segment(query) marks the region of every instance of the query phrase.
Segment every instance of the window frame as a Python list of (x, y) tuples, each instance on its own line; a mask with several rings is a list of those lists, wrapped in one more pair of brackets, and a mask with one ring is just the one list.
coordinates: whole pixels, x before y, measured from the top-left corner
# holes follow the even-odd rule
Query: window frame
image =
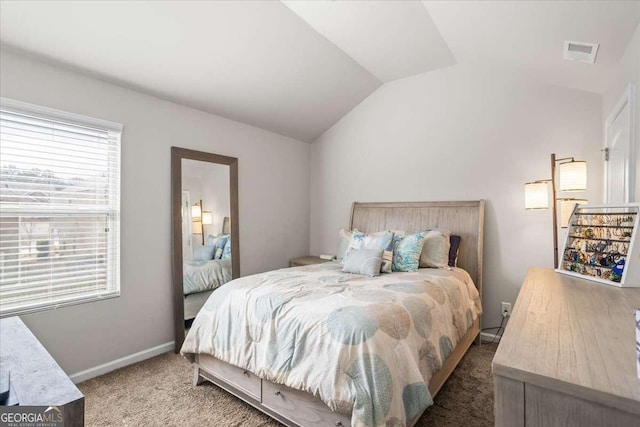
[[(124, 127), (122, 124), (69, 112), (24, 102), (0, 96), (0, 107), (8, 112), (30, 116), (40, 119), (95, 129), (119, 134), (117, 161), (115, 167), (117, 176), (109, 183), (109, 191), (115, 190), (115, 210), (111, 207), (106, 208), (107, 215), (114, 215), (113, 219), (108, 222), (117, 228), (109, 238), (115, 239), (114, 244), (107, 244), (105, 255), (107, 259), (106, 270), (108, 291), (76, 296), (62, 301), (37, 302), (26, 306), (0, 311), (0, 318), (50, 310), (73, 305), (81, 304), (119, 297), (121, 293), (121, 261), (122, 253), (121, 228), (122, 176), (121, 172), (122, 162), (122, 135)], [(27, 215), (34, 211), (27, 206), (24, 211)], [(85, 212), (81, 209), (77, 209), (74, 213), (81, 214)], [(117, 251), (117, 257), (109, 254), (113, 250)], [(22, 214), (18, 210), (17, 215)]]

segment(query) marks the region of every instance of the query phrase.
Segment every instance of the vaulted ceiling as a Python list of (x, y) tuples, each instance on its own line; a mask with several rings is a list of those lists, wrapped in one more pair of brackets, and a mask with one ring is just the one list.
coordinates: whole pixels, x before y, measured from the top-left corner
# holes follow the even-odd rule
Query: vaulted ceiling
[[(4, 1), (0, 2), (0, 39), (2, 49), (18, 50), (150, 94), (308, 142), (316, 138), (383, 83), (463, 62), (491, 63), (532, 74), (547, 83), (602, 93), (610, 70), (619, 59), (640, 18), (640, 1), (547, 2), (317, 1), (126, 1)], [(567, 62), (562, 59), (563, 40), (601, 43), (595, 65)]]

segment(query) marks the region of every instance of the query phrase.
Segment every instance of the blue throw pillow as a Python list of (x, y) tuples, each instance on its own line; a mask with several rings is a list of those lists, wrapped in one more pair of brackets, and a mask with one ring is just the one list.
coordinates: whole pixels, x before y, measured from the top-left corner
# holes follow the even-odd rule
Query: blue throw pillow
[(353, 230), (350, 243), (348, 248), (346, 251), (343, 261), (346, 263), (352, 252), (358, 249), (374, 249), (383, 251), (381, 269), (381, 273), (392, 273), (393, 241), (394, 233), (390, 231), (385, 231), (369, 234), (365, 234), (357, 230)]
[(209, 235), (207, 241), (207, 245), (213, 246), (215, 247), (214, 254), (214, 259), (220, 259), (227, 241), (229, 238), (229, 234), (220, 234), (217, 236)]
[(206, 246), (202, 246), (195, 248), (193, 258), (194, 261), (205, 261), (212, 260), (214, 257), (216, 246), (208, 245)]
[(393, 262), (392, 267), (393, 271), (408, 272), (414, 272), (418, 270), (420, 258), (424, 241), (424, 237), (423, 233), (410, 234), (412, 235), (401, 236), (395, 235), (393, 243)]
[(221, 259), (231, 259), (232, 255), (231, 248), (231, 238), (227, 239), (227, 240), (222, 253)]

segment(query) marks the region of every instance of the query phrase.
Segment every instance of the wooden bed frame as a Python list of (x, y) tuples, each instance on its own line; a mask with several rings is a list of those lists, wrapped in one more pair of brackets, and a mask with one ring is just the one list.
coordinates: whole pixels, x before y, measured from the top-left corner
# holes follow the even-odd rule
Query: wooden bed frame
[[(418, 231), (435, 228), (447, 229), (461, 237), (458, 261), (458, 267), (465, 269), (471, 276), (482, 298), (482, 273), (484, 218), (484, 200), (474, 201), (414, 202), (394, 203), (353, 203), (350, 221), (350, 228), (366, 232), (374, 232), (382, 230), (395, 230)], [(264, 380), (245, 370), (218, 360), (208, 354), (195, 355), (193, 381), (196, 386), (206, 379), (233, 394), (266, 414), (288, 426), (314, 427), (319, 426), (351, 426), (351, 416), (332, 412), (321, 400), (308, 393)], [(480, 319), (477, 319), (429, 382), (428, 389), (434, 397), (448, 378), (473, 342), (480, 334)], [(407, 424), (413, 426), (423, 414), (419, 414), (414, 420), (407, 420)]]

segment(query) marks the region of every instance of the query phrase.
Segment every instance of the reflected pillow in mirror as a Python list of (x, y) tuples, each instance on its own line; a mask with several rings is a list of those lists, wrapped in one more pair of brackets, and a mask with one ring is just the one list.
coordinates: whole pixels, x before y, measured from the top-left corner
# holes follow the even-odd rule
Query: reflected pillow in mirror
[(196, 247), (194, 251), (193, 260), (196, 261), (208, 261), (214, 259), (215, 250), (215, 246), (208, 245), (204, 246)]
[(220, 234), (217, 236), (209, 235), (207, 239), (207, 245), (215, 247), (214, 255), (214, 259), (220, 259), (223, 253), (224, 248), (228, 239), (229, 239), (229, 234)]
[(224, 247), (221, 257), (221, 259), (231, 259), (232, 255), (231, 248), (231, 240), (232, 239), (228, 238)]
[(348, 259), (345, 259), (344, 265), (342, 271), (348, 273), (360, 274), (372, 277), (380, 275), (382, 260), (383, 250), (379, 249), (351, 249)]

